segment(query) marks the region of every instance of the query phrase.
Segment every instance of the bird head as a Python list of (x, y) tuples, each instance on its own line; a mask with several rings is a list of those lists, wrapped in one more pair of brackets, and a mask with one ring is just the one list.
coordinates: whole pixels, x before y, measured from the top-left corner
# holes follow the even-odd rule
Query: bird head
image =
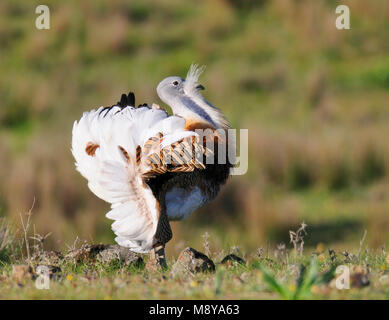
[(228, 123), (220, 110), (204, 99), (199, 90), (204, 90), (204, 87), (198, 83), (198, 79), (205, 67), (199, 67), (194, 64), (192, 64), (187, 74), (186, 79), (176, 76), (167, 77), (160, 82), (157, 87), (157, 93), (161, 100), (171, 107), (174, 115), (180, 116), (187, 120), (207, 123), (213, 127), (217, 128), (222, 127), (228, 127)]
[(157, 93), (161, 100), (167, 104), (170, 105), (172, 101), (176, 99), (180, 96), (185, 94), (184, 91), (183, 87), (184, 87), (185, 80), (180, 77), (176, 76), (171, 76), (164, 79), (158, 84), (157, 89)]
[(199, 95), (199, 90), (204, 90), (204, 87), (198, 83), (198, 79), (200, 75), (203, 71), (205, 67), (198, 68), (198, 65), (192, 64), (187, 75), (186, 79), (176, 76), (171, 76), (164, 79), (158, 84), (157, 88), (157, 92), (162, 101), (169, 105), (178, 98), (185, 95), (191, 97), (197, 94)]

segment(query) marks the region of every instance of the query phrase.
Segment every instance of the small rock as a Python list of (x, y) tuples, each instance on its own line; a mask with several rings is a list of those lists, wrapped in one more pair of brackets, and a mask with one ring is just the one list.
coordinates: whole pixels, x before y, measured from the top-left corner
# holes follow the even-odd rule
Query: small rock
[(35, 264), (52, 265), (59, 265), (63, 258), (62, 254), (56, 251), (44, 251), (34, 256), (33, 255), (33, 259), (35, 263)]
[(127, 248), (117, 245), (106, 245), (104, 249), (100, 251), (97, 255), (97, 260), (101, 261), (105, 263), (110, 263), (113, 261), (122, 261), (128, 266), (132, 265), (135, 266), (140, 266), (144, 264), (144, 262), (141, 256), (131, 251)]
[(177, 260), (175, 264), (173, 265), (171, 273), (174, 276), (179, 274), (188, 273), (192, 274), (202, 272), (215, 272), (215, 266), (212, 260), (208, 258), (205, 254), (199, 252), (192, 248), (188, 247), (182, 251)]
[(360, 288), (367, 286), (371, 283), (370, 282), (367, 275), (363, 274), (355, 274), (351, 275), (351, 283), (353, 287)]
[(370, 283), (368, 276), (368, 272), (366, 268), (363, 268), (359, 266), (352, 266), (350, 274), (351, 286), (357, 288), (361, 288), (369, 285)]
[(15, 282), (20, 283), (21, 283), (25, 280), (31, 279), (33, 276), (32, 269), (30, 266), (26, 265), (14, 265), (12, 268), (12, 277)]
[(106, 263), (110, 263), (113, 261), (122, 261), (128, 266), (132, 265), (137, 266), (143, 265), (143, 260), (141, 256), (131, 251), (127, 248), (116, 245), (107, 245), (100, 244), (96, 245), (84, 245), (79, 249), (73, 250), (68, 253), (64, 258), (72, 260), (76, 263), (88, 261), (93, 261), (97, 260)]
[(220, 263), (221, 264), (225, 264), (223, 265), (230, 266), (239, 264), (243, 264), (244, 265), (246, 263), (245, 260), (239, 257), (234, 254), (230, 254), (226, 256), (225, 256)]
[(80, 263), (85, 262), (89, 260), (95, 260), (97, 254), (105, 248), (106, 247), (102, 244), (93, 245), (85, 244), (80, 247), (82, 248), (72, 250), (68, 252), (68, 253), (65, 257), (65, 259), (72, 260), (76, 263)]

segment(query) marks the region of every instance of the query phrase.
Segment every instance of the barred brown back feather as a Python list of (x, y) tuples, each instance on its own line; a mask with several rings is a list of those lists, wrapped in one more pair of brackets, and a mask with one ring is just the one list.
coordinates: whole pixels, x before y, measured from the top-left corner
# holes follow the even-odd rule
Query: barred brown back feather
[(97, 149), (98, 147), (99, 149), (99, 145), (97, 144), (91, 143), (93, 142), (88, 142), (86, 148), (85, 147), (85, 152), (90, 156), (94, 156)]
[(144, 154), (148, 154), (152, 149), (158, 147), (160, 143), (163, 136), (164, 135), (160, 132), (156, 135), (154, 136), (149, 138), (145, 143), (143, 147)]
[(121, 151), (127, 162), (131, 161), (130, 160), (130, 158), (128, 152), (121, 146), (119, 146), (119, 148)]
[(136, 148), (136, 164), (139, 165), (141, 160), (142, 152), (142, 148), (138, 145)]
[(144, 174), (144, 177), (155, 177), (155, 175), (159, 175), (168, 172), (191, 172), (197, 169), (205, 169), (205, 165), (203, 162), (204, 157), (214, 153), (209, 149), (200, 144), (200, 138), (192, 136), (190, 137), (184, 138), (164, 148), (158, 153), (156, 152), (150, 155), (147, 160), (152, 169)]

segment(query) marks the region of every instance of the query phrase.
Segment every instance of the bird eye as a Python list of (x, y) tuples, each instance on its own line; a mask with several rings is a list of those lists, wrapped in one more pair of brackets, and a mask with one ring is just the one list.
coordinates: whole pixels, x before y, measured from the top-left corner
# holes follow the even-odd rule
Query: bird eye
[(176, 80), (176, 81), (173, 82), (173, 85), (176, 86), (180, 83)]

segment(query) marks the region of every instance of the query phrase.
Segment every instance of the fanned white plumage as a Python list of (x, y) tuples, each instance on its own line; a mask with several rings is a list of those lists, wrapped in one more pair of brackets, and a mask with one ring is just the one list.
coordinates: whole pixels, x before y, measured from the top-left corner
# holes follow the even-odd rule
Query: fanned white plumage
[[(108, 111), (101, 108), (84, 113), (80, 120), (75, 122), (73, 127), (72, 152), (76, 161), (76, 168), (88, 181), (89, 189), (100, 198), (111, 203), (112, 210), (105, 216), (116, 221), (111, 226), (117, 236), (115, 240), (121, 245), (127, 247), (136, 252), (147, 252), (152, 249), (160, 212), (159, 211), (157, 202), (150, 188), (142, 181), (142, 174), (150, 169), (142, 160), (142, 165), (136, 164), (136, 146), (143, 147), (147, 140), (160, 132), (164, 135), (160, 147), (162, 148), (185, 137), (197, 135), (193, 132), (184, 130), (185, 119), (175, 116), (168, 116), (165, 111), (143, 107), (139, 108), (127, 107), (123, 109), (114, 107)], [(90, 143), (97, 146), (92, 156), (86, 152), (86, 147)], [(127, 158), (120, 148), (124, 149), (128, 153)], [(147, 153), (141, 156), (146, 157)]]

